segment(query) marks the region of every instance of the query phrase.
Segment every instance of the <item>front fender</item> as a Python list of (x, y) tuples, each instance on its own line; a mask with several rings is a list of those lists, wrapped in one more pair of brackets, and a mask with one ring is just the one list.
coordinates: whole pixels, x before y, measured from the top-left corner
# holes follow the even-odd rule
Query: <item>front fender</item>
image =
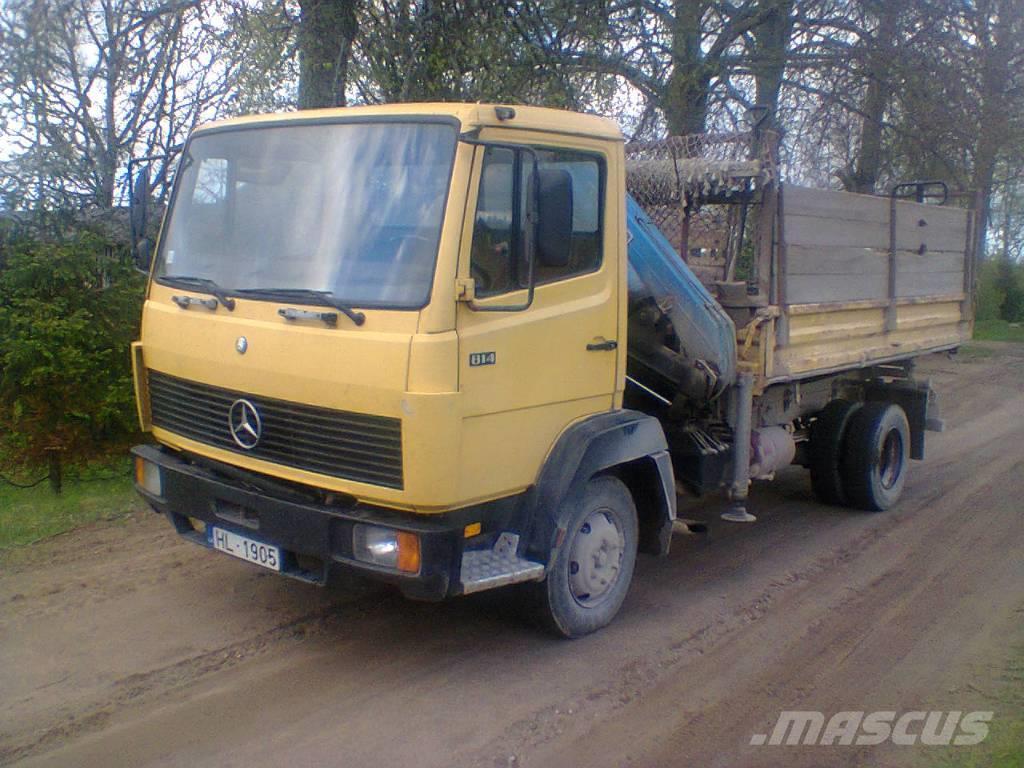
[(618, 410), (594, 415), (572, 425), (562, 433), (541, 469), (535, 488), (535, 502), (526, 549), (527, 557), (547, 563), (564, 536), (566, 519), (572, 514), (572, 500), (582, 498), (584, 486), (593, 476), (610, 471), (620, 475), (632, 492), (641, 521), (643, 550), (661, 554), (667, 554), (672, 524), (676, 515), (675, 482), (666, 439), (660, 423), (653, 417), (633, 410)]

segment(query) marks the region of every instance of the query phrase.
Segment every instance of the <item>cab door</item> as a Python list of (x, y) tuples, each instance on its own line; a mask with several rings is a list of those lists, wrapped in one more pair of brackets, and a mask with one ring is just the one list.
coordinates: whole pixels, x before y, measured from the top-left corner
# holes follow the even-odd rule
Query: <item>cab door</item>
[[(473, 279), (474, 301), (459, 301), (456, 318), (460, 352), (459, 381), (463, 419), (461, 487), (466, 496), (481, 499), (507, 495), (533, 483), (548, 452), (562, 429), (582, 417), (614, 407), (617, 375), (626, 339), (619, 339), (619, 269), (617, 249), (619, 208), (608, 193), (608, 157), (599, 147), (552, 146), (546, 142), (525, 153), (505, 146), (478, 146), (460, 262), (460, 277)], [(530, 196), (547, 194), (559, 188), (560, 200), (572, 209), (534, 225), (530, 211), (545, 208), (543, 199), (534, 207)], [(535, 285), (531, 302), (528, 289), (531, 251)], [(534, 172), (542, 182), (534, 185)]]

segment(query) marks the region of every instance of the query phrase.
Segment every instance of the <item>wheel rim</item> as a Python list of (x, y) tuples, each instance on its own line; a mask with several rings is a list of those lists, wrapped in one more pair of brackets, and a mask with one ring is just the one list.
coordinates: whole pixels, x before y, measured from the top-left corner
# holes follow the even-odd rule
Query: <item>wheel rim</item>
[(569, 555), (569, 587), (574, 600), (583, 607), (593, 608), (608, 598), (619, 579), (625, 547), (625, 535), (617, 517), (610, 509), (599, 509), (590, 513), (576, 531)]
[(892, 429), (887, 433), (881, 447), (879, 462), (879, 479), (883, 489), (890, 490), (895, 486), (901, 477), (903, 468), (903, 438), (898, 430)]

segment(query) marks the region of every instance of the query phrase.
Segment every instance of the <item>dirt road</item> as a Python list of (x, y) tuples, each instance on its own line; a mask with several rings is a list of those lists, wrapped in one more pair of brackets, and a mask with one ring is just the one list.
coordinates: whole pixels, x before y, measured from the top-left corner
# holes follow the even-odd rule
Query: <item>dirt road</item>
[(557, 641), (529, 628), (500, 594), (437, 605), (412, 604), (378, 587), (330, 592), (279, 578), (178, 540), (163, 520), (150, 514), (65, 535), (5, 558), (0, 569), (0, 762), (36, 766), (541, 766), (794, 766), (888, 764), (920, 758), (918, 747), (754, 747), (750, 736), (769, 732), (781, 710), (991, 710), (993, 686), (1009, 646), (1024, 638), (1024, 348), (991, 345), (953, 359), (935, 358), (924, 364), (940, 393), (948, 431), (930, 437), (928, 459), (914, 465), (903, 502), (890, 513), (875, 515), (828, 509), (813, 502), (804, 470), (790, 468), (776, 483), (755, 486), (753, 503), (760, 522), (747, 526), (718, 522), (718, 508), (685, 503), (685, 515), (709, 520), (709, 534), (676, 537), (670, 559), (641, 558), (631, 593), (618, 620), (603, 633), (574, 642)]

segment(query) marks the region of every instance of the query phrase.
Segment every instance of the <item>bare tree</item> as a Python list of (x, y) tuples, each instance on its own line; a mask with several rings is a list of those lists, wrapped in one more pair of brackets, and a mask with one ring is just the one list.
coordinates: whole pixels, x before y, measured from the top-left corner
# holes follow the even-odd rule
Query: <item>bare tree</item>
[[(6, 124), (13, 156), (5, 165), (5, 193), (9, 206), (80, 208), (86, 205), (109, 209), (118, 199), (127, 159), (132, 155), (170, 155), (196, 124), (230, 110), (236, 76), (245, 59), (237, 44), (227, 45), (225, 24), (230, 8), (198, 0), (11, 0), (0, 11), (0, 111)], [(159, 198), (166, 195), (169, 180), (166, 162), (157, 164), (152, 184)]]
[(965, 4), (965, 34), (960, 37), (968, 46), (977, 74), (978, 114), (977, 135), (973, 160), (972, 188), (978, 192), (979, 239), (978, 250), (984, 254), (987, 238), (996, 168), (1002, 153), (1010, 144), (1014, 125), (1019, 129), (1024, 93), (1024, 11), (1019, 0), (980, 0), (976, 3)]
[[(670, 134), (700, 133), (707, 128), (711, 103), (717, 92), (727, 98), (741, 96), (730, 89), (729, 77), (739, 63), (749, 69), (749, 35), (766, 23), (773, 23), (774, 40), (768, 31), (761, 36), (760, 83), (770, 91), (769, 83), (784, 63), (792, 3), (775, 0), (624, 0), (578, 4), (557, 0), (530, 0), (515, 4), (518, 23), (526, 39), (545, 54), (551, 65), (607, 74), (620, 78), (643, 96), (648, 107), (641, 126), (649, 126), (657, 113)], [(770, 57), (778, 58), (782, 51), (782, 61), (769, 62)]]
[(576, 73), (541, 66), (545, 61), (536, 49), (524, 41), (514, 24), (515, 3), (490, 0), (364, 0), (358, 16), (359, 35), (353, 50), (349, 82), (355, 98), (364, 102), (427, 101), (489, 101), (542, 104), (584, 109), (598, 105), (608, 96), (607, 79), (599, 75)]

